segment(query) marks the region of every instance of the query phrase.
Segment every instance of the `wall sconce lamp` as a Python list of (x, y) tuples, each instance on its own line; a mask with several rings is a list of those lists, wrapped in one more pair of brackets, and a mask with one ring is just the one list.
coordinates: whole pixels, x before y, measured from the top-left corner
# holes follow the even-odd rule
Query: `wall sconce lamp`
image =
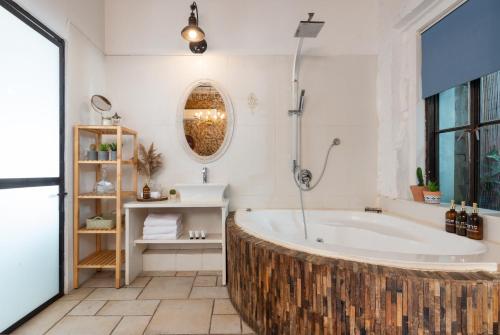
[(192, 52), (200, 54), (205, 52), (207, 48), (207, 43), (204, 38), (205, 38), (205, 34), (203, 30), (198, 26), (199, 21), (198, 14), (198, 8), (196, 2), (193, 2), (190, 7), (191, 13), (188, 19), (188, 25), (181, 30), (181, 35), (185, 40), (189, 42), (189, 47)]

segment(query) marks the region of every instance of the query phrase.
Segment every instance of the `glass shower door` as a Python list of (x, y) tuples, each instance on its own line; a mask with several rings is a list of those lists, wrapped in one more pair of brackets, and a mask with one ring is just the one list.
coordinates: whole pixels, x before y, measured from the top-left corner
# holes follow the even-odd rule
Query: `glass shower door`
[(64, 142), (64, 41), (10, 0), (0, 0), (0, 209), (0, 317), (0, 333), (10, 332), (58, 297), (63, 291), (63, 278), (64, 166), (63, 154)]

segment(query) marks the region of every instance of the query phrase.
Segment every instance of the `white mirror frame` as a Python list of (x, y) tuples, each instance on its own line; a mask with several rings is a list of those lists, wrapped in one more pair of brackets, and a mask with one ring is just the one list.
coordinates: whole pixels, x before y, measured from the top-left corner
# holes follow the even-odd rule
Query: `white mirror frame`
[[(229, 146), (232, 137), (234, 126), (234, 117), (232, 104), (228, 94), (226, 92), (217, 82), (209, 79), (201, 79), (203, 80), (198, 80), (190, 84), (181, 98), (178, 108), (177, 115), (177, 131), (180, 142), (185, 152), (196, 161), (202, 163), (208, 163), (213, 162), (221, 158)], [(201, 85), (210, 85), (218, 91), (223, 99), (226, 111), (226, 132), (224, 140), (219, 149), (213, 154), (209, 156), (203, 156), (199, 155), (191, 149), (186, 139), (184, 129), (184, 111), (187, 100), (194, 89)]]

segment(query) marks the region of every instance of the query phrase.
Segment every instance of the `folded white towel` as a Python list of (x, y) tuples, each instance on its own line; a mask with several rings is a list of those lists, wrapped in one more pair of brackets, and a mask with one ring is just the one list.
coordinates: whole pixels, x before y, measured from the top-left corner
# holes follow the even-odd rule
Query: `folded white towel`
[(180, 230), (179, 227), (175, 226), (144, 226), (143, 229), (143, 234), (145, 235), (160, 234), (172, 234), (176, 233)]
[(145, 240), (173, 240), (178, 239), (181, 235), (180, 231), (176, 233), (166, 234), (158, 234), (144, 235), (143, 238)]
[(182, 218), (180, 214), (157, 214), (153, 213), (148, 215), (144, 223), (145, 226), (179, 226), (181, 223), (181, 218)]

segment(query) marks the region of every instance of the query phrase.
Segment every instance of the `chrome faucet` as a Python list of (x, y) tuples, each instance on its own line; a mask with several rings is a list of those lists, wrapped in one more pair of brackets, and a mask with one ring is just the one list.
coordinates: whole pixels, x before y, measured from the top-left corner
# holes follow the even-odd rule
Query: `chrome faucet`
[(202, 180), (203, 184), (206, 184), (208, 180), (208, 169), (207, 167), (203, 167), (202, 170)]

